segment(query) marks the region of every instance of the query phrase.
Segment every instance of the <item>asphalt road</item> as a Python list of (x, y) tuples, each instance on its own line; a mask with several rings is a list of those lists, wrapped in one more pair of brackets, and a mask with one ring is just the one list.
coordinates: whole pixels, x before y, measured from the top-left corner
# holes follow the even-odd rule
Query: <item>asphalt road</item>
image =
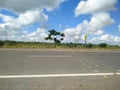
[(24, 49), (13, 49), (15, 50), (9, 49), (0, 49), (0, 90), (120, 90), (120, 51), (91, 51), (71, 50), (44, 50)]

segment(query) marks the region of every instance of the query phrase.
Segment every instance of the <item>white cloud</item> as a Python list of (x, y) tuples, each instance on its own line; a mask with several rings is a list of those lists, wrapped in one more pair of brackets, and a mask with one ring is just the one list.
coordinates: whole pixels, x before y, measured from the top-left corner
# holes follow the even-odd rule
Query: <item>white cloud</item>
[(82, 27), (80, 23), (79, 25), (78, 25), (74, 28), (68, 28), (64, 30), (65, 37), (64, 42), (76, 42), (74, 43), (79, 42), (80, 38), (80, 35), (82, 31)]
[(2, 0), (0, 3), (0, 7), (5, 9), (9, 9), (19, 13), (23, 12), (22, 13), (27, 11), (28, 10), (33, 10), (37, 9), (41, 10), (44, 9), (49, 10), (49, 11), (54, 9), (57, 8), (60, 4), (61, 3), (65, 1), (66, 0), (34, 0), (36, 1), (30, 0)]
[(85, 33), (89, 35), (87, 36), (91, 35), (94, 36), (90, 41), (93, 43), (98, 43), (105, 42), (111, 44), (120, 44), (120, 38), (116, 36), (108, 35), (110, 34), (105, 34), (104, 30), (103, 29), (103, 28), (112, 24), (116, 22), (112, 19), (111, 18), (109, 13), (107, 12), (109, 11), (117, 9), (115, 7), (116, 2), (117, 4), (117, 0), (110, 0), (112, 1), (106, 0), (81, 0), (76, 8), (74, 12), (76, 17), (77, 16), (78, 16), (82, 14), (92, 14), (92, 16), (90, 20), (90, 21), (85, 20), (81, 23), (82, 27), (83, 34), (82, 32), (81, 35), (81, 39), (84, 34)]
[(0, 18), (2, 18), (3, 22), (8, 22), (13, 20), (14, 18), (13, 17), (1, 14), (0, 13)]
[(96, 35), (101, 35), (105, 32), (102, 30), (98, 30), (93, 34)]
[(120, 37), (114, 36), (107, 34), (104, 33), (106, 32), (102, 29), (105, 27), (113, 24), (114, 23), (116, 22), (112, 19), (111, 18), (109, 13), (107, 12), (109, 11), (116, 10), (115, 5), (117, 2), (117, 0), (110, 0), (112, 1), (106, 0), (81, 0), (75, 9), (74, 14), (75, 12), (75, 16), (78, 16), (82, 14), (92, 14), (92, 16), (90, 20), (91, 21), (85, 20), (81, 23), (82, 27), (81, 39), (83, 37), (84, 33), (88, 35), (88, 36), (91, 35), (94, 37), (90, 40), (92, 43), (98, 43), (105, 42), (111, 44), (120, 44)]
[(59, 7), (60, 3), (64, 2), (66, 0), (54, 0), (56, 1), (50, 0), (38, 0), (33, 2), (33, 0), (16, 0), (18, 1), (14, 0), (3, 0), (2, 2), (1, 0), (0, 7), (1, 8), (11, 10), (16, 12), (19, 13), (18, 16), (18, 18), (14, 18), (9, 16), (0, 14), (0, 18), (2, 18), (4, 23), (3, 22), (0, 26), (3, 27), (9, 27), (9, 29), (18, 28), (20, 29), (22, 26), (32, 24), (36, 22), (41, 22), (41, 26), (43, 26), (43, 22), (45, 27), (46, 26), (45, 23), (48, 19), (48, 16), (45, 14), (43, 9), (45, 9), (49, 11), (54, 9), (58, 7)]
[(45, 24), (48, 19), (48, 16), (44, 13), (44, 9), (46, 9), (48, 11), (54, 10), (54, 9), (58, 8), (61, 3), (65, 1), (66, 0), (35, 0), (37, 1), (29, 0), (2, 0), (0, 3), (0, 9), (6, 9), (10, 11), (15, 11), (13, 12), (17, 13), (18, 17), (14, 18), (14, 17), (1, 14), (0, 13), (0, 18), (1, 18), (3, 22), (1, 23), (0, 24), (0, 39), (5, 40), (22, 40), (22, 41), (26, 40), (31, 41), (33, 40), (38, 41), (38, 39), (42, 40), (43, 42), (43, 39), (42, 39), (45, 34), (45, 30), (44, 30), (41, 28), (37, 29), (34, 33), (34, 30), (33, 32), (29, 34), (26, 32), (29, 32), (23, 29), (28, 28), (29, 28), (29, 26), (37, 22), (39, 22), (41, 27), (46, 27), (47, 25)]
[(103, 27), (108, 26), (114, 23), (115, 21), (112, 19), (111, 19), (109, 14), (107, 13), (98, 13), (100, 14), (96, 14), (92, 16), (90, 21), (89, 22), (86, 20), (83, 21), (83, 28), (85, 33), (90, 34), (95, 34), (99, 35), (103, 33), (103, 30), (101, 30)]
[(3, 40), (9, 40), (22, 41), (33, 41), (31, 42), (36, 41), (45, 42), (45, 39), (44, 38), (46, 37), (47, 33), (46, 33), (44, 28), (37, 28), (36, 31), (32, 32), (33, 33), (28, 33), (28, 32), (23, 30), (22, 32), (22, 30), (16, 31), (17, 30), (5, 31), (1, 31), (0, 29), (0, 38)]
[(99, 44), (100, 43), (106, 43), (114, 45), (120, 45), (120, 37), (107, 34), (105, 34), (98, 37), (95, 37), (90, 40), (90, 42)]
[(26, 25), (32, 24), (36, 22), (44, 22), (48, 20), (48, 16), (41, 12), (38, 11), (40, 10), (35, 10), (33, 11), (28, 11), (24, 13), (19, 15), (19, 16), (16, 20), (17, 23), (20, 23)]
[(38, 28), (36, 31), (29, 34), (24, 35), (24, 37), (23, 38), (27, 41), (36, 41), (45, 42), (45, 39), (44, 39), (47, 35), (45, 31), (46, 30), (42, 28)]
[(8, 16), (6, 15), (0, 14), (0, 18), (4, 19), (3, 20), (3, 23), (0, 24), (0, 32), (1, 36), (0, 34), (2, 40), (7, 40), (5, 39), (10, 40), (16, 39), (17, 35), (19, 36), (23, 34), (24, 36), (24, 31), (23, 29), (22, 31), (23, 27), (28, 27), (34, 23), (37, 22), (42, 22), (40, 23), (47, 21), (48, 17), (48, 16), (41, 12), (38, 11), (40, 10), (36, 10), (32, 11), (28, 11), (19, 15), (17, 18), (13, 18), (12, 16)]
[(10, 29), (16, 28), (19, 29), (23, 26), (32, 24), (36, 22), (44, 22), (48, 20), (48, 16), (43, 13), (42, 13), (37, 10), (33, 11), (28, 11), (24, 13), (19, 15), (18, 18), (13, 18), (12, 16), (8, 16), (6, 15), (0, 14), (0, 18), (4, 19), (3, 20), (3, 22), (4, 23), (0, 24), (0, 27), (3, 29), (7, 29), (4, 27), (8, 27)]
[(107, 13), (98, 13), (100, 14), (96, 14), (91, 17), (90, 21), (85, 20), (81, 23), (79, 24), (74, 28), (69, 28), (64, 30), (65, 36), (66, 34), (65, 41), (73, 42), (77, 42), (81, 40), (83, 40), (82, 35), (86, 34), (89, 35), (98, 35), (99, 36), (105, 33), (103, 29), (102, 31), (103, 27), (108, 26), (114, 23), (114, 20), (109, 17), (111, 16)]
[(118, 25), (118, 29), (120, 33), (120, 25)]
[(97, 12), (101, 13), (99, 12), (104, 12), (112, 10), (116, 10), (115, 9), (114, 5), (117, 3), (117, 0), (109, 0), (111, 1), (107, 0), (81, 0), (75, 10), (75, 16), (78, 16), (82, 14), (88, 14), (99, 13)]

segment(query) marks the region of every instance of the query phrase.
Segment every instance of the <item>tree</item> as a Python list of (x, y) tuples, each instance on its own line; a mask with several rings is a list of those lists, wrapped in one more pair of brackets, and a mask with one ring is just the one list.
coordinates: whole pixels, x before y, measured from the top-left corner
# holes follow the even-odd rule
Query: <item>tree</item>
[(88, 44), (87, 45), (88, 48), (92, 48), (93, 46), (94, 45), (90, 43)]
[(54, 43), (58, 44), (61, 43), (62, 39), (63, 41), (65, 36), (64, 33), (58, 32), (55, 30), (53, 29), (48, 31), (49, 33), (47, 37), (45, 37), (45, 40), (54, 40)]
[(103, 48), (107, 47), (107, 44), (105, 43), (101, 43), (100, 42), (99, 47)]
[(0, 40), (0, 47), (4, 45), (4, 42)]

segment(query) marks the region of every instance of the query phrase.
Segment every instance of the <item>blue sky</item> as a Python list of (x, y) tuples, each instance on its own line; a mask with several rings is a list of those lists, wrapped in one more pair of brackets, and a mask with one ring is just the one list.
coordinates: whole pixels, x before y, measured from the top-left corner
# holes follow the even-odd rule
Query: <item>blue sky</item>
[(119, 0), (110, 0), (112, 1), (106, 0), (44, 0), (46, 1), (40, 0), (35, 1), (31, 0), (2, 0), (0, 4), (0, 39), (3, 40), (27, 41), (31, 41), (48, 42), (43, 39), (48, 35), (48, 30), (53, 29), (65, 33), (65, 38), (63, 42), (83, 43), (84, 41), (84, 36), (86, 33), (87, 37), (87, 42), (90, 43), (102, 43), (104, 42), (109, 44), (120, 45), (120, 4)]

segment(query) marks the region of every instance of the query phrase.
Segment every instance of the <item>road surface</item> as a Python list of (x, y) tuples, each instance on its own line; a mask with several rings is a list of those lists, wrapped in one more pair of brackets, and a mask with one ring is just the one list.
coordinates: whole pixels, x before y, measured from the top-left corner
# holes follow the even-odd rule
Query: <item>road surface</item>
[(25, 49), (0, 49), (0, 90), (120, 90), (120, 51), (92, 51), (72, 50), (55, 50)]

